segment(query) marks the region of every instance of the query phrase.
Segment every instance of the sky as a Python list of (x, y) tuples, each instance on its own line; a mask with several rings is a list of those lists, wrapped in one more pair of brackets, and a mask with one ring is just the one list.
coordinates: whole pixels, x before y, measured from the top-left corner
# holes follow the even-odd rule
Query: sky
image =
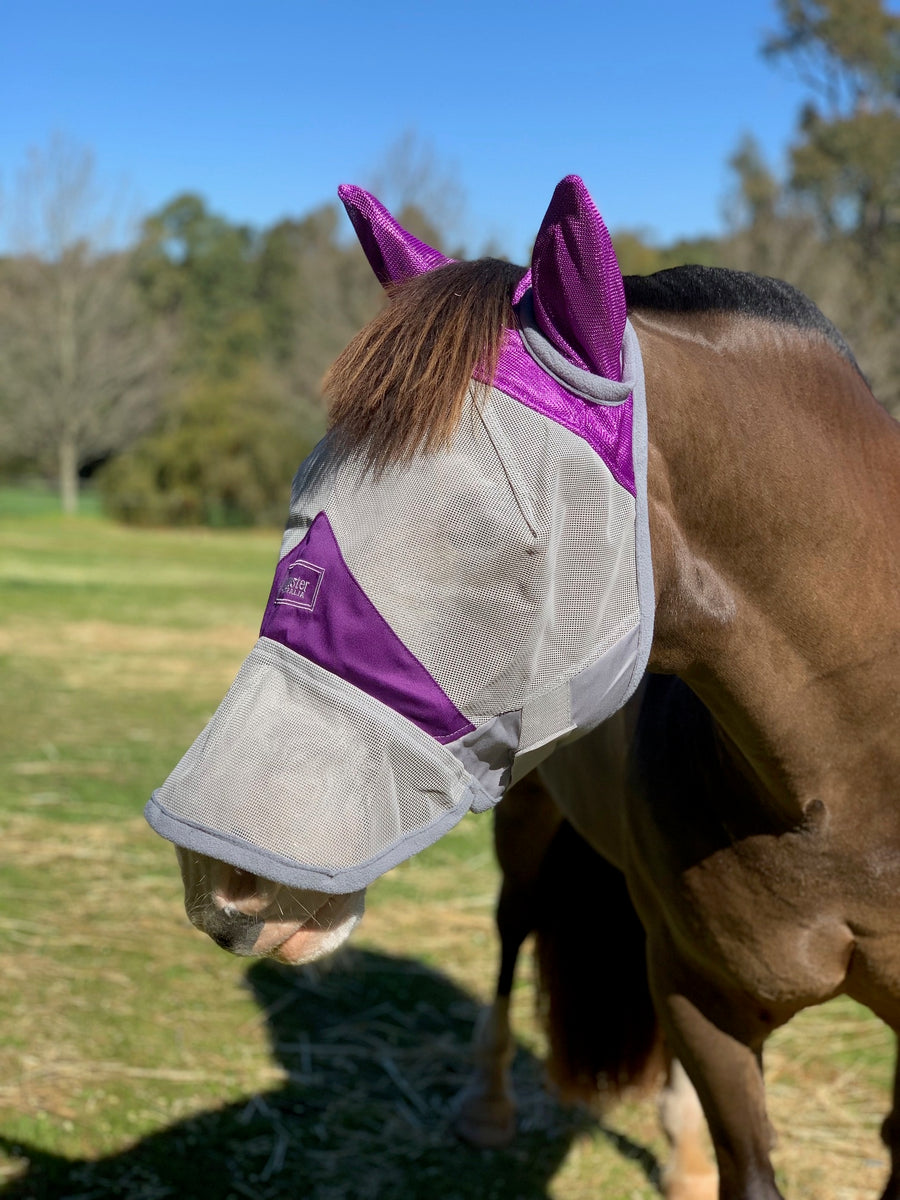
[(758, 53), (763, 36), (777, 24), (772, 0), (673, 0), (469, 2), (321, 0), (52, 0), (0, 1), (0, 196), (11, 197), (30, 146), (46, 147), (54, 133), (93, 151), (99, 183), (112, 195), (124, 187), (137, 210), (152, 211), (183, 190), (199, 191), (218, 214), (260, 227), (303, 213), (332, 198), (340, 181), (372, 185), (391, 147), (407, 134), (439, 178), (458, 189), (464, 202), (453, 233), (474, 253), (487, 244), (519, 260), (526, 254), (556, 182), (569, 172), (583, 176), (611, 230), (639, 229), (659, 243), (721, 229), (730, 176), (726, 163), (742, 134), (753, 133), (775, 167), (782, 167), (804, 92), (786, 64), (770, 65)]

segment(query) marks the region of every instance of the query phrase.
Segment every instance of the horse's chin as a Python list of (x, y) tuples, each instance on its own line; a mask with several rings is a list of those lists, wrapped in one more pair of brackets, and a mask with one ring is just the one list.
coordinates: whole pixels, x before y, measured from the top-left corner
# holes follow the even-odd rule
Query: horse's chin
[[(362, 918), (364, 907), (364, 891), (352, 895), (332, 897), (316, 914), (314, 924), (301, 925), (271, 949), (254, 949), (253, 954), (267, 954), (281, 962), (293, 965), (309, 963), (329, 955), (347, 940)], [(256, 943), (258, 947), (268, 937), (265, 929)]]

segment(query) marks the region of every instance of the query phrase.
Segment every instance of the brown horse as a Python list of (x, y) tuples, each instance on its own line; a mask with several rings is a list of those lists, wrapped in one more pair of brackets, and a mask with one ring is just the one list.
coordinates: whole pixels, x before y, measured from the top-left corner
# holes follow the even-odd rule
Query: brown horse
[[(503, 1006), (518, 943), (530, 929), (544, 926), (544, 977), (573, 967), (564, 950), (606, 963), (613, 992), (623, 966), (625, 1003), (587, 1055), (556, 1041), (562, 1081), (591, 1086), (598, 1071), (612, 1085), (629, 1081), (652, 1052), (655, 1022), (696, 1089), (715, 1147), (722, 1200), (773, 1200), (780, 1195), (771, 1169), (761, 1052), (768, 1035), (803, 1008), (847, 993), (900, 1032), (900, 796), (900, 429), (877, 404), (844, 342), (810, 303), (784, 285), (724, 271), (685, 268), (626, 282), (628, 313), (645, 365), (649, 438), (647, 497), (656, 609), (647, 683), (611, 723), (561, 748), (502, 802), (497, 839), (506, 878), (499, 911), (504, 950), (498, 1001), (482, 1039), (486, 1068), (462, 1119), (503, 1137), (510, 1122), (502, 1076)], [(332, 381), (337, 425), (357, 451), (371, 429), (379, 470), (389, 461), (391, 424), (402, 430), (397, 457), (438, 452), (462, 415), (458, 375), (495, 363), (504, 331), (494, 320), (491, 345), (458, 352), (466, 325), (483, 330), (503, 293), (502, 325), (514, 326), (509, 268), (482, 263), (439, 266), (393, 291), (388, 313), (362, 334)], [(252, 871), (214, 862), (195, 847), (180, 852), (191, 919), (224, 944), (244, 954), (274, 951), (290, 962), (312, 957), (342, 941), (360, 915), (361, 899), (259, 881)], [(678, 1066), (671, 1069), (669, 1098), (682, 1098), (669, 1130), (691, 1144), (698, 1118)], [(353, 424), (365, 381), (386, 360), (400, 371), (379, 391), (379, 411)], [(883, 1129), (894, 1167), (883, 1198), (900, 1199), (900, 1094)], [(710, 1195), (710, 1175), (690, 1162), (690, 1148), (669, 1195)], [(443, 272), (455, 272), (452, 288), (435, 308)], [(582, 907), (563, 889), (578, 876)]]

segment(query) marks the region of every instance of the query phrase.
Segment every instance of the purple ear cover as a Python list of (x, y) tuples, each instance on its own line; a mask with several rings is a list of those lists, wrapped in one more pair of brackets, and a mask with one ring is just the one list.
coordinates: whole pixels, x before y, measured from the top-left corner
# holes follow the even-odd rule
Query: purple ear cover
[(513, 293), (512, 301), (514, 305), (518, 304), (527, 290), (532, 287), (532, 275), (530, 267), (521, 278)]
[(532, 259), (532, 283), (535, 318), (545, 336), (564, 357), (576, 366), (620, 383), (621, 379), (621, 351), (626, 318), (626, 305), (621, 273), (607, 228), (581, 178), (571, 174), (558, 183), (535, 242)]
[(358, 186), (343, 184), (338, 189), (338, 193), (375, 275), (384, 286), (410, 278), (454, 261), (403, 229), (382, 204), (372, 195)]

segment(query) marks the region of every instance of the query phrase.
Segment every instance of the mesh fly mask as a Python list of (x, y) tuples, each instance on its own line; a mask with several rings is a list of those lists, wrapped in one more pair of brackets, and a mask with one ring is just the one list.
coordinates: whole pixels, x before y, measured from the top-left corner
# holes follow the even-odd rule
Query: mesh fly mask
[[(287, 885), (335, 893), (353, 892), (443, 835), (470, 809), (482, 812), (562, 741), (580, 736), (615, 712), (636, 688), (646, 664), (652, 635), (653, 594), (646, 506), (646, 418), (640, 348), (626, 317), (621, 276), (606, 228), (581, 180), (570, 176), (558, 185), (535, 244), (532, 266), (514, 295), (518, 328), (507, 331), (491, 388), (471, 391), (451, 445), (373, 475), (323, 441), (294, 480), (289, 520), (259, 639), (209, 724), (146, 807), (149, 824), (170, 841)], [(438, 268), (449, 260), (404, 231), (371, 195), (353, 186), (339, 191), (374, 271), (385, 284)]]

